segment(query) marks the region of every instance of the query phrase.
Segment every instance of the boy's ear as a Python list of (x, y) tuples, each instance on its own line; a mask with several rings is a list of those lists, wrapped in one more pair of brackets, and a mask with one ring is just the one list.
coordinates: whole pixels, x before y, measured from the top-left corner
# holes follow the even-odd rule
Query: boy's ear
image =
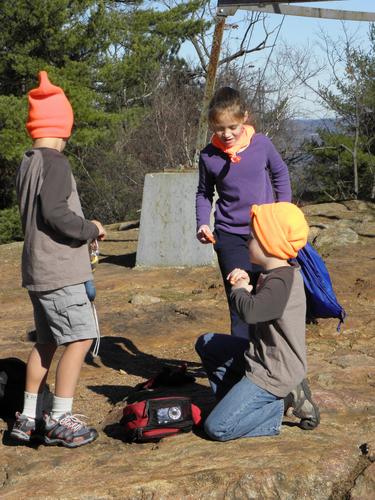
[(249, 115), (247, 111), (245, 111), (243, 121), (245, 123), (248, 121)]

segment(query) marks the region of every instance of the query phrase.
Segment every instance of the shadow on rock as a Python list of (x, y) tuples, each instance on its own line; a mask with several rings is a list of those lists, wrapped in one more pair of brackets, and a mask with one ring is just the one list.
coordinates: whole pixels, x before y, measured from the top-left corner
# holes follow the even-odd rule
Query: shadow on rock
[[(116, 238), (116, 239), (106, 238), (105, 241), (105, 243), (126, 243), (135, 242), (138, 240), (135, 238), (126, 239), (122, 239)], [(102, 252), (101, 255), (103, 255)]]
[(110, 403), (114, 405), (122, 401), (132, 392), (134, 388), (130, 386), (114, 385), (107, 384), (103, 385), (89, 385), (88, 388), (95, 393), (105, 396)]
[(103, 429), (103, 431), (108, 437), (121, 441), (125, 443), (129, 443), (129, 441), (124, 431), (123, 423), (122, 425), (121, 422), (116, 422), (111, 424), (106, 425)]
[[(146, 378), (147, 379), (155, 375), (164, 367), (177, 368), (183, 364), (187, 365), (188, 373), (195, 377), (204, 378), (207, 376), (200, 363), (193, 362), (186, 360), (182, 360), (167, 358), (159, 358), (152, 354), (148, 354), (138, 349), (132, 340), (124, 337), (112, 337), (108, 336), (101, 339), (99, 358), (103, 365), (116, 370), (122, 370), (130, 375)], [(90, 352), (86, 358), (86, 364), (100, 368)]]
[(283, 421), (282, 424), (283, 426), (288, 427), (297, 427), (301, 428), (301, 426), (299, 422)]
[(105, 396), (112, 405), (119, 405), (122, 401), (125, 405), (125, 401), (130, 395), (135, 397), (136, 400), (155, 397), (161, 397), (184, 396), (190, 397), (193, 403), (197, 404), (200, 408), (205, 417), (215, 404), (215, 399), (210, 388), (196, 383), (189, 383), (189, 384), (178, 386), (160, 386), (152, 390), (143, 390), (138, 392), (134, 390), (134, 387), (123, 385), (111, 385), (107, 384), (103, 385), (91, 385), (87, 387), (97, 394)]
[(112, 264), (124, 267), (131, 268), (135, 267), (136, 259), (136, 252), (120, 255), (108, 255), (101, 253), (101, 256), (100, 263), (105, 263)]

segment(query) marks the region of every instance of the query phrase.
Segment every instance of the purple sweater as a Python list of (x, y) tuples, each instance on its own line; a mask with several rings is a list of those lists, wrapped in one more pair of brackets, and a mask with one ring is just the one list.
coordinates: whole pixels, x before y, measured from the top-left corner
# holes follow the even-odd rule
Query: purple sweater
[(210, 143), (201, 151), (199, 165), (199, 182), (196, 197), (196, 214), (197, 230), (202, 224), (209, 225), (215, 186), (218, 194), (215, 209), (215, 228), (231, 233), (245, 235), (249, 234), (250, 210), (251, 205), (269, 203), (276, 201), (291, 201), (291, 188), (288, 170), (286, 165), (270, 140), (262, 134), (257, 133), (253, 137), (249, 146), (239, 154), (241, 161), (236, 164), (229, 162), (228, 156)]

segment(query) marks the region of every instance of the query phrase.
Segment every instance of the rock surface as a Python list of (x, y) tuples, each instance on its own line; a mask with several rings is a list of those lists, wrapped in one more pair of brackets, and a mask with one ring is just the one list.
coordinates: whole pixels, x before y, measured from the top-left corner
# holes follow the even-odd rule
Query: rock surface
[[(102, 339), (99, 357), (88, 358), (83, 368), (75, 400), (74, 411), (87, 415), (89, 422), (101, 430), (95, 443), (75, 450), (41, 445), (36, 447), (16, 446), (10, 441), (8, 427), (13, 423), (0, 420), (0, 499), (7, 499), (276, 499), (375, 499), (375, 244), (370, 228), (374, 222), (372, 205), (349, 202), (305, 207), (308, 220), (318, 231), (315, 237), (341, 221), (349, 221), (348, 227), (358, 235), (355, 243), (345, 237), (342, 243), (334, 236), (322, 248), (338, 298), (349, 314), (340, 334), (336, 332), (337, 320), (321, 320), (318, 325), (307, 325), (307, 336), (310, 386), (321, 409), (321, 425), (312, 432), (302, 431), (292, 419), (287, 419), (279, 437), (246, 439), (225, 443), (210, 442), (199, 432), (168, 438), (156, 444), (125, 444), (119, 421), (124, 398), (135, 385), (158, 372), (164, 364), (173, 368), (186, 361), (189, 372), (196, 377), (196, 382), (183, 389), (207, 412), (213, 403), (208, 385), (193, 346), (197, 336), (206, 331), (227, 332), (229, 325), (224, 293), (218, 270), (211, 267), (195, 269), (134, 269), (138, 229), (133, 226), (120, 232), (117, 225), (111, 226), (107, 242), (100, 244), (101, 260), (94, 277), (98, 291), (96, 305), (101, 325)], [(33, 329), (32, 309), (26, 292), (19, 287), (19, 266), (22, 244), (0, 246), (1, 357), (16, 356), (26, 361), (31, 346), (26, 333)], [(153, 297), (161, 301), (146, 300), (146, 304), (133, 301), (134, 297)], [(55, 362), (48, 382), (53, 390)]]
[(335, 250), (337, 246), (345, 246), (358, 243), (361, 236), (368, 238), (375, 238), (375, 208), (373, 204), (360, 201), (353, 200), (348, 202), (338, 203), (324, 203), (316, 205), (311, 205), (304, 207), (305, 214), (308, 218), (311, 228), (309, 238), (316, 248), (321, 252), (323, 256), (327, 256)]

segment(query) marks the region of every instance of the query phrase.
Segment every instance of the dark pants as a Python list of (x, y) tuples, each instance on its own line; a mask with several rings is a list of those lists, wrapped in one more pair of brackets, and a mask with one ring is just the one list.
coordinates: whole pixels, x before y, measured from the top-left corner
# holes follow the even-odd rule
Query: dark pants
[(250, 263), (249, 256), (248, 245), (249, 235), (240, 235), (229, 233), (216, 229), (215, 232), (216, 243), (214, 247), (217, 254), (220, 269), (227, 297), (231, 322), (231, 334), (237, 337), (248, 339), (251, 334), (254, 330), (254, 325), (249, 325), (242, 321), (234, 307), (230, 302), (229, 298), (231, 290), (231, 286), (226, 277), (233, 269), (238, 268), (242, 269), (248, 272), (252, 284), (254, 288), (261, 269), (260, 267)]

